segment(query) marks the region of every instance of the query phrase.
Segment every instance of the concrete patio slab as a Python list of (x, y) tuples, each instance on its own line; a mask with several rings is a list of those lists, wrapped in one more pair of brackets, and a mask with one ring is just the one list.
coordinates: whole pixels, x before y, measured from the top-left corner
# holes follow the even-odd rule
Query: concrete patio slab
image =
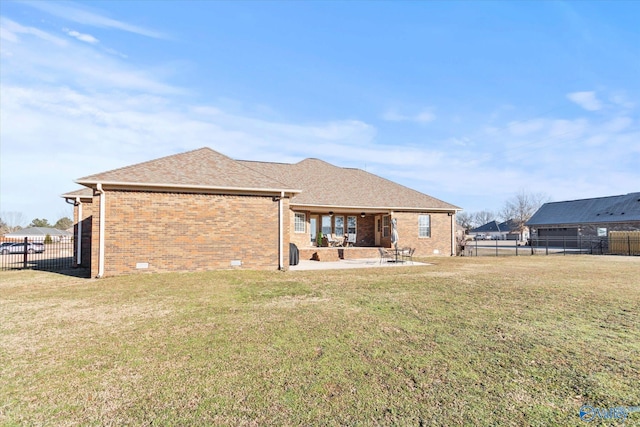
[(395, 268), (413, 266), (425, 266), (430, 264), (418, 262), (385, 262), (384, 260), (381, 264), (379, 258), (368, 258), (364, 259), (349, 259), (329, 262), (325, 262), (306, 260), (300, 260), (298, 265), (293, 266), (289, 266), (289, 271), (327, 270), (338, 269), (371, 268)]

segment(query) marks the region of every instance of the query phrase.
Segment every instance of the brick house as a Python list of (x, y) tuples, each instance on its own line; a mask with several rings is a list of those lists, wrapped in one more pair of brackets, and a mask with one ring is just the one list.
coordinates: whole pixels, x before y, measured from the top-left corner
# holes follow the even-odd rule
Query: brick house
[[(401, 246), (416, 248), (415, 256), (455, 254), (455, 215), (460, 208), (359, 169), (341, 168), (317, 159), (306, 159), (295, 164), (234, 160), (208, 148), (195, 150), (81, 178), (75, 181), (86, 188), (61, 195), (74, 206), (76, 264), (90, 269), (91, 278), (145, 271), (189, 271), (234, 268), (287, 270), (289, 263), (290, 242), (295, 245), (302, 259), (328, 260), (377, 256), (379, 247), (391, 247), (391, 219), (396, 218)], [(318, 236), (321, 232), (348, 242), (346, 247), (320, 247)]]

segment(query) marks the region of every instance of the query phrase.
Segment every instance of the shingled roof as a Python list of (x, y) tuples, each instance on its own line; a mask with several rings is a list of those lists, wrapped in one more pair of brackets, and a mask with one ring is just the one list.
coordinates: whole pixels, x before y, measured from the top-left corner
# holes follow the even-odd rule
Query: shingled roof
[(81, 178), (75, 182), (86, 186), (93, 187), (98, 183), (105, 185), (148, 187), (193, 188), (208, 189), (275, 191), (298, 192), (295, 188), (253, 170), (234, 160), (207, 147), (161, 158)]
[(154, 187), (220, 189), (250, 189), (284, 191), (292, 195), (291, 206), (327, 207), (365, 209), (459, 210), (460, 208), (417, 191), (359, 169), (339, 167), (318, 159), (306, 159), (294, 164), (234, 160), (209, 148), (202, 148), (189, 152), (170, 156), (81, 178), (75, 182), (93, 188), (98, 184), (129, 187)]
[(526, 224), (533, 226), (563, 224), (579, 224), (596, 223), (640, 221), (640, 192), (623, 195), (567, 201), (545, 203), (530, 219)]
[(302, 189), (301, 193), (295, 195), (291, 201), (291, 205), (295, 207), (327, 207), (363, 209), (409, 209), (454, 210), (461, 209), (456, 206), (383, 178), (359, 169), (339, 167), (318, 159), (309, 158), (294, 164), (244, 161), (239, 162), (250, 168)]

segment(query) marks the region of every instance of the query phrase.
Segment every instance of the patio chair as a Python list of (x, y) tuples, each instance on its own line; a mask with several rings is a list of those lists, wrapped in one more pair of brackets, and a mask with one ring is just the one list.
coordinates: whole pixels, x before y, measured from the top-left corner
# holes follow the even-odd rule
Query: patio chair
[(383, 259), (387, 261), (387, 262), (390, 260), (395, 260), (395, 256), (394, 254), (387, 251), (386, 249), (379, 247), (380, 260), (380, 264), (382, 263)]
[(352, 245), (351, 246), (355, 245), (356, 241), (356, 234), (354, 233), (348, 233), (345, 245), (346, 246)]
[(403, 252), (403, 259), (408, 259), (413, 265), (413, 256), (416, 249), (417, 248), (406, 248)]
[(327, 241), (327, 246), (330, 247), (335, 247), (344, 245), (342, 243), (342, 242), (333, 237), (331, 234), (326, 234), (325, 237)]

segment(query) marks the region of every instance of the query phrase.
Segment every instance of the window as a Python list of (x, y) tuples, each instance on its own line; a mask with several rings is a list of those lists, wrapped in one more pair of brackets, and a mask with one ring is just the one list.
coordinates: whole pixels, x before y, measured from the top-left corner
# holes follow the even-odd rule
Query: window
[(321, 229), (323, 236), (328, 235), (332, 233), (332, 229), (331, 216), (327, 215), (323, 215), (322, 218), (322, 231)]
[(430, 229), (430, 215), (419, 215), (418, 222), (419, 233), (419, 237), (429, 237), (431, 236)]
[(305, 233), (306, 231), (306, 214), (304, 213), (295, 213), (294, 228), (294, 232), (297, 233)]
[(356, 234), (356, 217), (354, 216), (348, 216), (347, 219), (347, 234)]
[(390, 235), (390, 217), (389, 215), (385, 215), (382, 219), (383, 219), (383, 237), (389, 237)]
[(342, 216), (336, 216), (335, 219), (335, 225), (334, 223), (335, 229), (335, 234), (338, 238), (344, 236), (344, 217)]

